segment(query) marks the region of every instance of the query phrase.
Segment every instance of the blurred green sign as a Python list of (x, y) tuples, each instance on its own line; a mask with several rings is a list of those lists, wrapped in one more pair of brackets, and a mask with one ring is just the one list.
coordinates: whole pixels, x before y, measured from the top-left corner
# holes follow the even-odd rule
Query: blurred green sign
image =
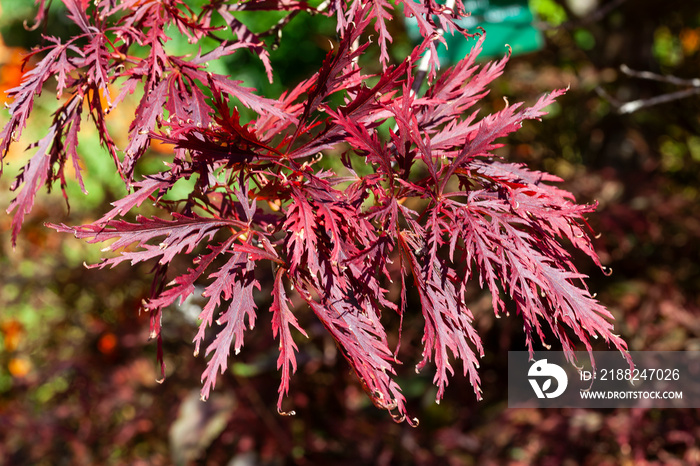
[[(543, 47), (543, 39), (540, 31), (533, 26), (534, 16), (528, 5), (528, 0), (464, 0), (463, 3), (466, 11), (472, 14), (468, 17), (464, 18), (457, 23), (471, 33), (477, 32), (477, 27), (482, 27), (486, 32), (486, 38), (483, 45), (483, 51), (479, 58), (499, 57), (504, 55), (507, 50), (506, 44), (510, 45), (514, 55), (537, 51)], [(477, 39), (466, 39), (460, 35), (453, 36), (446, 33), (444, 37), (448, 46), (447, 51), (443, 45), (438, 48), (439, 54), (442, 62), (455, 63), (469, 53)], [(415, 19), (409, 19), (408, 24), (408, 33), (415, 37), (420, 37)]]

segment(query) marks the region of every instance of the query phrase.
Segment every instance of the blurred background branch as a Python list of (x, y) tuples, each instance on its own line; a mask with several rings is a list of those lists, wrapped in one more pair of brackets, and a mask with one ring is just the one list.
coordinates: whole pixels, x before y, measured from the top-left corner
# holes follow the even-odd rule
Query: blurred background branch
[(632, 113), (641, 109), (690, 97), (700, 94), (700, 79), (684, 79), (669, 75), (661, 75), (647, 71), (636, 71), (623, 64), (619, 68), (625, 75), (637, 78), (650, 80), (682, 86), (690, 86), (689, 88), (656, 96), (652, 97), (625, 102), (621, 102), (609, 94), (600, 86), (596, 87), (596, 92), (602, 97), (609, 101), (616, 109), (619, 114), (625, 114)]

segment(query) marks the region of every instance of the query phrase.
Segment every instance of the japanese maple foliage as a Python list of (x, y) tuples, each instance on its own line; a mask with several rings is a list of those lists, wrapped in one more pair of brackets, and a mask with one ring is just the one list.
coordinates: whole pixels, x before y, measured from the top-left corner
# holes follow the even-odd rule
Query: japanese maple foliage
[[(485, 352), (464, 294), (473, 279), (490, 291), (496, 316), (506, 313), (505, 297), (510, 297), (523, 321), (528, 348), (551, 331), (569, 354), (575, 348), (570, 333), (591, 351), (590, 337), (599, 335), (624, 353), (627, 345), (612, 332), (611, 315), (589, 292), (564, 245), (582, 250), (603, 268), (592, 247), (584, 218), (595, 206), (576, 204), (571, 194), (549, 184), (560, 179), (496, 157), (497, 140), (518, 129), (524, 120), (537, 119), (564, 89), (543, 96), (530, 107), (506, 102), (500, 111), (480, 118), (476, 107), (509, 59), (477, 65), (483, 37), (465, 59), (438, 74), (436, 47), (443, 31), (468, 35), (454, 23), (465, 12), (446, 8), (432, 1), (330, 0), (316, 7), (298, 1), (257, 0), (235, 3), (213, 0), (195, 9), (184, 0), (62, 0), (80, 33), (66, 41), (50, 36), (26, 58), (37, 62), (11, 92), (10, 119), (0, 134), (0, 153), (4, 155), (26, 126), (35, 101), (53, 75), (59, 104), (52, 123), (12, 187), (18, 194), (11, 204), (13, 244), (42, 184), (66, 186), (65, 165), (70, 164), (82, 186), (80, 156), (77, 149), (83, 115), (95, 125), (129, 192), (96, 222), (80, 226), (50, 225), (93, 243), (107, 241), (112, 254), (97, 267), (151, 261), (156, 264), (153, 294), (142, 305), (151, 315), (151, 336), (160, 343), (161, 320), (169, 306), (190, 296), (201, 283), (206, 300), (194, 340), (196, 356), (202, 347), (209, 363), (202, 377), (202, 398), (206, 400), (230, 358), (243, 347), (246, 330), (253, 330), (259, 310), (253, 295), (260, 286), (254, 270), (273, 265), (272, 330), (279, 343), (279, 412), (296, 368), (297, 338), (305, 333), (296, 316), (310, 309), (330, 333), (376, 405), (391, 412), (396, 420), (407, 419), (405, 400), (394, 378), (398, 351), (390, 349), (381, 314), (407, 312), (407, 288), (416, 288), (425, 322), (422, 357), (416, 368), (434, 367), (439, 402), (458, 361), (480, 399), (479, 359)], [(208, 63), (246, 49), (257, 55), (271, 80), (273, 70), (264, 36), (281, 33), (286, 19), (265, 33), (253, 33), (237, 17), (237, 12), (261, 9), (336, 16), (338, 40), (315, 74), (275, 99), (260, 96), (233, 78), (208, 71)], [(415, 16), (424, 39), (406, 59), (392, 65), (388, 49), (392, 40), (387, 24), (398, 5), (406, 16)], [(127, 147), (117, 148), (104, 116), (133, 92), (142, 95), (129, 131)], [(219, 46), (190, 56), (173, 56), (165, 50), (169, 25), (194, 42), (206, 37), (215, 37)], [(153, 139), (173, 145), (163, 172), (135, 178), (134, 171)], [(416, 68), (424, 54), (429, 54), (428, 87), (421, 95), (414, 93)], [(121, 219), (148, 200), (163, 208), (163, 217), (138, 216), (131, 222)], [(180, 179), (195, 180), (191, 194), (176, 202), (162, 200)], [(379, 74), (363, 72), (358, 59), (372, 47), (379, 47)], [(167, 269), (178, 256), (189, 256), (192, 266), (183, 273)], [(399, 301), (390, 301), (387, 288), (394, 280), (402, 286)], [(239, 113), (243, 105), (257, 116), (244, 124)], [(46, 16), (44, 0), (38, 0), (40, 20)], [(292, 293), (309, 306), (293, 306)], [(334, 159), (323, 166), (322, 157)]]

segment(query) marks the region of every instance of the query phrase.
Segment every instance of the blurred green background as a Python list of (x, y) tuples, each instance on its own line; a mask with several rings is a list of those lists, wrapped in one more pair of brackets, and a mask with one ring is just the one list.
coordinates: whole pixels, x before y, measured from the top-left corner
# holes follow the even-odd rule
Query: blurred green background
[[(523, 347), (522, 325), (517, 317), (494, 320), (488, 297), (476, 291), (471, 305), (487, 351), (481, 372), (485, 400), (476, 403), (471, 387), (461, 377), (454, 377), (441, 404), (436, 406), (429, 370), (416, 377), (412, 362), (419, 356), (422, 321), (418, 311), (405, 318), (400, 379), (412, 413), (422, 420), (418, 429), (393, 423), (385, 413), (373, 407), (322, 327), (303, 308), (296, 311), (311, 340), (300, 341), (299, 370), (293, 379), (287, 406), (298, 415), (281, 418), (275, 409), (279, 376), (275, 368), (277, 345), (272, 339), (266, 311), (271, 290), (265, 286), (259, 296), (260, 320), (208, 403), (198, 403), (199, 379), (206, 360), (192, 357), (196, 301), (164, 314), (164, 337), (168, 377), (162, 385), (156, 384), (155, 345), (148, 341), (148, 316), (136, 312), (150, 285), (149, 266), (87, 271), (82, 264), (99, 260), (99, 249), (43, 227), (44, 222), (82, 224), (100, 217), (125, 190), (93, 132), (84, 130), (80, 147), (87, 174), (89, 197), (70, 184), (70, 212), (58, 192), (40, 195), (13, 251), (9, 239), (10, 216), (0, 218), (0, 464), (239, 464), (524, 464), (697, 464), (700, 460), (698, 410), (512, 410), (506, 409), (505, 376), (507, 351)], [(580, 202), (599, 201), (599, 210), (588, 219), (600, 236), (595, 245), (614, 275), (606, 277), (583, 257), (576, 263), (591, 276), (590, 287), (617, 318), (616, 328), (634, 350), (700, 350), (700, 206), (698, 198), (700, 167), (700, 100), (697, 96), (620, 115), (613, 104), (678, 91), (675, 85), (625, 76), (619, 65), (687, 79), (700, 77), (700, 6), (698, 2), (530, 0), (544, 43), (542, 51), (514, 57), (483, 103), (482, 114), (501, 107), (503, 100), (533, 102), (543, 91), (571, 86), (543, 122), (528, 122), (500, 152), (503, 156), (561, 176)], [(242, 52), (217, 66), (271, 97), (315, 72), (335, 37), (333, 20), (299, 14), (285, 30), (279, 49), (271, 53), (276, 76), (270, 85), (257, 58)], [(39, 41), (39, 31), (27, 32), (21, 23), (33, 16), (32, 1), (4, 0), (0, 2), (0, 91), (18, 85), (21, 55)], [(8, 188), (27, 156), (22, 149), (42, 135), (57, 104), (49, 91), (40, 98), (21, 143), (14, 145), (0, 182), (0, 204), (6, 207), (14, 196)], [(123, 146), (136, 102), (129, 102), (109, 121), (118, 145)], [(413, 47), (400, 20), (392, 23), (392, 58), (398, 60)], [(55, 2), (46, 34), (70, 35), (70, 26)], [(171, 50), (192, 51), (185, 40), (172, 33)], [(244, 19), (260, 29), (278, 16)], [(157, 164), (161, 149), (155, 146), (150, 158)]]

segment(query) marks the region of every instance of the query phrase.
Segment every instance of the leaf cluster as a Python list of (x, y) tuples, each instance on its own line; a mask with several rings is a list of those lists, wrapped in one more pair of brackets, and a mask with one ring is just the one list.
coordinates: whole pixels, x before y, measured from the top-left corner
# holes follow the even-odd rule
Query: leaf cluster
[[(273, 267), (272, 331), (279, 340), (279, 412), (297, 366), (295, 332), (304, 335), (292, 297), (302, 300), (331, 335), (375, 404), (401, 421), (407, 418), (406, 401), (395, 379), (398, 349), (391, 350), (381, 317), (385, 312), (407, 313), (407, 290), (416, 289), (424, 318), (423, 351), (416, 370), (433, 363), (439, 402), (458, 361), (480, 399), (479, 359), (485, 352), (465, 297), (468, 284), (474, 280), (490, 291), (496, 316), (507, 314), (505, 298), (512, 300), (523, 322), (528, 348), (551, 331), (570, 355), (575, 347), (570, 332), (591, 351), (590, 337), (601, 336), (623, 352), (627, 345), (612, 331), (611, 314), (590, 294), (565, 245), (584, 251), (600, 267), (584, 218), (595, 206), (577, 204), (570, 193), (551, 185), (560, 179), (496, 157), (497, 140), (519, 129), (524, 120), (539, 119), (563, 89), (543, 96), (531, 106), (507, 103), (496, 113), (478, 118), (478, 102), (488, 94), (487, 86), (502, 73), (508, 58), (477, 65), (483, 37), (466, 58), (439, 74), (435, 47), (444, 30), (468, 36), (454, 22), (465, 12), (428, 1), (398, 0), (405, 15), (417, 17), (423, 40), (402, 62), (391, 64), (388, 51), (393, 4), (384, 0), (329, 1), (315, 8), (302, 1), (258, 0), (236, 3), (212, 0), (195, 9), (183, 0), (62, 0), (80, 33), (65, 42), (52, 36), (28, 57), (38, 61), (11, 92), (10, 120), (0, 134), (0, 154), (4, 155), (26, 126), (35, 99), (53, 76), (59, 105), (49, 129), (12, 187), (19, 193), (13, 202), (13, 243), (41, 185), (66, 184), (66, 165), (70, 163), (82, 185), (78, 140), (83, 116), (89, 116), (129, 192), (98, 220), (82, 226), (50, 225), (90, 242), (106, 242), (115, 255), (104, 259), (98, 267), (155, 262), (153, 291), (142, 307), (151, 314), (151, 336), (158, 341), (162, 372), (161, 321), (165, 308), (192, 295), (197, 284), (205, 286), (199, 329), (194, 338), (196, 356), (202, 347), (209, 361), (203, 376), (202, 398), (206, 400), (233, 353), (241, 351), (246, 331), (254, 328), (258, 310), (253, 294), (262, 287), (254, 271)], [(252, 33), (237, 17), (237, 12), (260, 10), (333, 15), (337, 18), (337, 41), (316, 73), (275, 99), (263, 97), (229, 77), (211, 72), (207, 64), (245, 49), (257, 55), (272, 80), (272, 67), (264, 33)], [(118, 149), (105, 121), (107, 113), (136, 91), (142, 96), (130, 127), (127, 147)], [(174, 147), (163, 171), (136, 180), (135, 168), (154, 139)], [(189, 56), (176, 56), (165, 51), (169, 26), (195, 43), (206, 37), (216, 39), (217, 47)], [(372, 46), (371, 34), (377, 35), (381, 73), (368, 75), (359, 65), (359, 58)], [(123, 219), (149, 199), (164, 210), (164, 216)], [(193, 190), (182, 200), (163, 199), (181, 179), (195, 180)], [(423, 96), (415, 93), (418, 63), (427, 56), (429, 84)], [(170, 270), (175, 259), (186, 257), (192, 265), (184, 273)], [(400, 299), (389, 299), (389, 283), (400, 283)], [(252, 121), (241, 120), (241, 105), (256, 114)], [(267, 33), (281, 33), (285, 18)], [(39, 20), (47, 6), (39, 0)]]

